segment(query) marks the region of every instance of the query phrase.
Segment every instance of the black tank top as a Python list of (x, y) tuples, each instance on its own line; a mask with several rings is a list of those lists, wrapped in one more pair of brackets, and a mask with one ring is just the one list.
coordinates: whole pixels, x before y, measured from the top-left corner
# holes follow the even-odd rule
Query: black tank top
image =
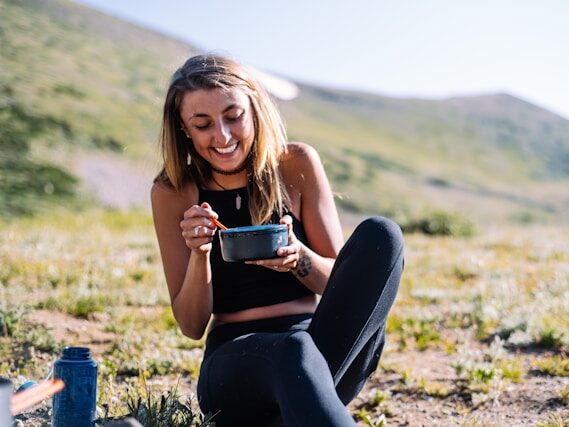
[[(265, 306), (290, 301), (314, 293), (307, 288), (291, 273), (276, 272), (265, 267), (236, 262), (225, 262), (222, 258), (218, 234), (217, 232), (213, 240), (210, 258), (212, 273), (213, 295), (213, 313), (229, 313), (251, 308)], [(205, 202), (209, 203), (214, 211), (218, 213), (220, 221), (228, 227), (232, 227), (252, 225), (248, 204), (248, 193), (246, 187), (223, 191), (199, 190), (199, 203)], [(303, 243), (308, 246), (302, 223), (292, 213), (286, 212), (293, 218), (293, 230), (297, 238)], [(279, 219), (277, 214), (272, 217), (271, 223), (278, 223)]]

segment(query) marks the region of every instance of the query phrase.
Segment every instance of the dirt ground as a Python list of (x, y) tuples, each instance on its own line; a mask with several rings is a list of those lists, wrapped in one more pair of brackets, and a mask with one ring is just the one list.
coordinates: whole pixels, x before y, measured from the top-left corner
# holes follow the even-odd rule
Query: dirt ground
[[(422, 351), (410, 350), (400, 351), (388, 344), (381, 361), (381, 366), (358, 396), (348, 407), (354, 415), (361, 408), (367, 408), (372, 425), (381, 425), (381, 416), (385, 416), (384, 426), (532, 426), (547, 421), (554, 413), (567, 419), (569, 415), (569, 408), (560, 397), (560, 390), (569, 386), (569, 378), (545, 376), (531, 370), (531, 362), (537, 356), (531, 352), (518, 353), (529, 373), (521, 383), (508, 382), (495, 401), (486, 402), (473, 409), (468, 396), (456, 389), (457, 375), (451, 365), (456, 356), (441, 350), (429, 349)], [(29, 314), (29, 320), (50, 327), (56, 340), (72, 340), (78, 345), (84, 345), (92, 348), (94, 360), (101, 359), (104, 352), (118, 338), (115, 334), (103, 332), (106, 319), (104, 314), (89, 320), (78, 319), (66, 314), (42, 310), (38, 310)], [(20, 417), (23, 426), (45, 426), (49, 419), (48, 408), (50, 403), (45, 403)], [(432, 397), (421, 391), (418, 385), (419, 377), (428, 383), (434, 382), (448, 388), (449, 394), (445, 398)], [(180, 384), (180, 392), (194, 396), (195, 382), (190, 379), (183, 379)], [(377, 408), (369, 407), (377, 391), (387, 392), (387, 397)], [(405, 384), (401, 371), (409, 373)], [(201, 358), (201, 351), (195, 351), (196, 357)], [(370, 425), (360, 420), (358, 426)], [(164, 385), (168, 385), (169, 379), (163, 378)], [(471, 341), (473, 347), (481, 344)], [(153, 308), (141, 308), (150, 312)], [(472, 340), (467, 335), (461, 338)]]

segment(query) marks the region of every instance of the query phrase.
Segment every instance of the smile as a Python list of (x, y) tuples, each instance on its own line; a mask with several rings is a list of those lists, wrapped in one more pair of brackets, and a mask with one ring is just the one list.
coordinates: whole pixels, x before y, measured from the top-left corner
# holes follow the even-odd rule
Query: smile
[(221, 154), (228, 154), (233, 153), (236, 149), (238, 145), (238, 143), (234, 143), (226, 147), (212, 147), (212, 149)]

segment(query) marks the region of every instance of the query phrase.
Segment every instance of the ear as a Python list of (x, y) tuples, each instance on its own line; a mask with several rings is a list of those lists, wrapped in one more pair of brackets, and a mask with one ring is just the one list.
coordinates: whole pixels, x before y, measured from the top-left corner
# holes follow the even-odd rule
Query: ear
[(181, 130), (185, 133), (186, 137), (191, 140), (191, 138), (188, 131), (183, 123), (181, 126)]

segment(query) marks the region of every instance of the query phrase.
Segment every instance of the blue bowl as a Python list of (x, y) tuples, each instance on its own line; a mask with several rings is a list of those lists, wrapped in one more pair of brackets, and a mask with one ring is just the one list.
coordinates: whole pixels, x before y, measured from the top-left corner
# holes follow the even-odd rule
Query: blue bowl
[(262, 225), (239, 227), (231, 228), (227, 230), (220, 230), (219, 234), (222, 256), (225, 261), (230, 262), (235, 262), (251, 260), (268, 259), (277, 257), (277, 252), (278, 248), (288, 245), (288, 227), (284, 224), (269, 224), (267, 225)]

